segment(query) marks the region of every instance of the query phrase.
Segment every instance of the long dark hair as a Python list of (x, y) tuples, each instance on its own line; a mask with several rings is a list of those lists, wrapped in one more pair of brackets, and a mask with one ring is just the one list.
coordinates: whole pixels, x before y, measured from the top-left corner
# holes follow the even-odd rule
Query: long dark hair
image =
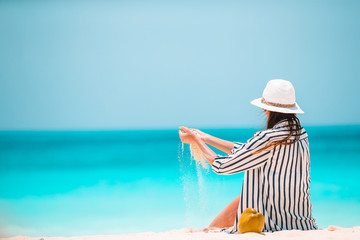
[(283, 120), (287, 120), (285, 125), (288, 129), (289, 131), (289, 135), (282, 139), (281, 140), (268, 143), (265, 147), (255, 152), (254, 154), (270, 148), (274, 148), (280, 145), (289, 145), (293, 144), (299, 140), (301, 134), (302, 128), (302, 127), (299, 120), (296, 115), (297, 114), (291, 114), (276, 112), (269, 111), (269, 115), (266, 128), (269, 129), (273, 128), (277, 123)]

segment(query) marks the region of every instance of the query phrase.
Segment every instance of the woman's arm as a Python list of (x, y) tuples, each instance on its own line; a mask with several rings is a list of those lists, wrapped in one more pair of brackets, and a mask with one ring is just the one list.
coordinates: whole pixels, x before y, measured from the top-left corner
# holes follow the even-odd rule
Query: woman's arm
[(230, 154), (233, 148), (234, 148), (234, 144), (233, 142), (224, 140), (205, 133), (197, 129), (190, 129), (200, 134), (202, 140), (206, 143), (228, 154)]
[(272, 148), (268, 148), (264, 149), (265, 146), (271, 142), (274, 136), (275, 135), (268, 131), (261, 131), (257, 133), (250, 139), (239, 149), (228, 155), (223, 157), (217, 156), (214, 160), (212, 164), (212, 169), (215, 173), (219, 174), (228, 175), (237, 173), (252, 169), (257, 168), (265, 164), (271, 157), (273, 153), (274, 149)]
[(213, 171), (218, 174), (229, 175), (259, 167), (259, 166), (264, 165), (271, 155), (272, 149), (263, 149), (271, 140), (275, 136), (268, 131), (261, 131), (257, 133), (250, 139), (240, 148), (236, 151), (232, 152), (227, 156), (218, 156), (215, 152), (210, 149), (202, 139), (201, 135), (194, 130), (184, 127), (180, 127), (179, 135), (181, 139), (184, 143), (197, 144), (202, 152), (207, 161), (211, 164)]
[(217, 154), (205, 144), (205, 143), (200, 137), (195, 135), (195, 139), (194, 139), (196, 144), (198, 145), (204, 156), (211, 166), (212, 166), (214, 161), (217, 156)]

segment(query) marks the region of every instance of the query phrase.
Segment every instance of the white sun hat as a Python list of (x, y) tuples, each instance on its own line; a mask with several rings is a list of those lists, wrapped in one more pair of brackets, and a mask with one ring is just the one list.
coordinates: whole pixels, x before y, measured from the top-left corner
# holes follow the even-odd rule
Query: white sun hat
[(293, 86), (289, 81), (281, 79), (273, 79), (268, 82), (263, 92), (263, 97), (251, 101), (251, 105), (252, 104), (263, 109), (275, 112), (288, 113), (300, 113), (298, 114), (304, 113), (295, 101), (295, 90)]

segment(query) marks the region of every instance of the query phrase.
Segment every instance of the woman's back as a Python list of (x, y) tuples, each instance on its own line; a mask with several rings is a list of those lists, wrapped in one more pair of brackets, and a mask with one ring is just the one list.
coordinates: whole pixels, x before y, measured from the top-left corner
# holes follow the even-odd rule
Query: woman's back
[[(299, 140), (290, 145), (279, 145), (273, 151), (269, 161), (265, 163), (263, 167), (253, 171), (252, 175), (258, 175), (260, 181), (264, 181), (260, 190), (263, 200), (263, 207), (266, 219), (265, 230), (272, 231), (290, 229), (298, 229), (307, 230), (316, 229), (315, 221), (312, 217), (311, 203), (309, 191), (310, 189), (310, 168), (309, 145), (306, 131), (303, 128)], [(289, 131), (285, 128), (286, 122), (275, 126), (274, 130), (268, 132), (275, 132), (279, 136)]]
[[(310, 187), (310, 164), (308, 139), (306, 131), (302, 128), (299, 140), (289, 145), (279, 145), (272, 149), (263, 149), (268, 143), (278, 141), (289, 135), (288, 121), (280, 121), (271, 129), (258, 132), (246, 144), (238, 144), (231, 154), (226, 157), (218, 157), (217, 164), (212, 169), (219, 174), (230, 174), (245, 171), (244, 181), (239, 204), (237, 215), (234, 226), (231, 232), (237, 232), (238, 218), (246, 208), (254, 208), (265, 216), (265, 224), (264, 231), (273, 231), (295, 229), (307, 230), (316, 229), (317, 227), (311, 213), (311, 204), (309, 191)], [(290, 138), (289, 142), (294, 139)]]

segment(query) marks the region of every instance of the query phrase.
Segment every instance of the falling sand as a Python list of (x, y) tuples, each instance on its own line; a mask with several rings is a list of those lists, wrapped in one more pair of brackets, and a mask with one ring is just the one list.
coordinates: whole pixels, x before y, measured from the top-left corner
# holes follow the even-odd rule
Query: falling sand
[(197, 144), (193, 143), (191, 144), (190, 145), (190, 152), (193, 159), (198, 163), (202, 165), (202, 167), (206, 168), (207, 170), (208, 166), (207, 162), (200, 148)]
[[(208, 169), (209, 165), (202, 152), (198, 145), (195, 143), (189, 144), (189, 151), (185, 151), (190, 154), (185, 154), (184, 143), (181, 142), (178, 149), (178, 157), (180, 169), (180, 178), (182, 183), (183, 189), (184, 199), (186, 207), (185, 218), (186, 225), (190, 226), (195, 224), (192, 219), (195, 217), (194, 214), (197, 210), (203, 211), (206, 205), (204, 199), (206, 199), (204, 189), (204, 182), (203, 169)], [(195, 159), (196, 168), (189, 167)], [(193, 175), (195, 169), (196, 175)], [(194, 182), (198, 184), (194, 185)]]

